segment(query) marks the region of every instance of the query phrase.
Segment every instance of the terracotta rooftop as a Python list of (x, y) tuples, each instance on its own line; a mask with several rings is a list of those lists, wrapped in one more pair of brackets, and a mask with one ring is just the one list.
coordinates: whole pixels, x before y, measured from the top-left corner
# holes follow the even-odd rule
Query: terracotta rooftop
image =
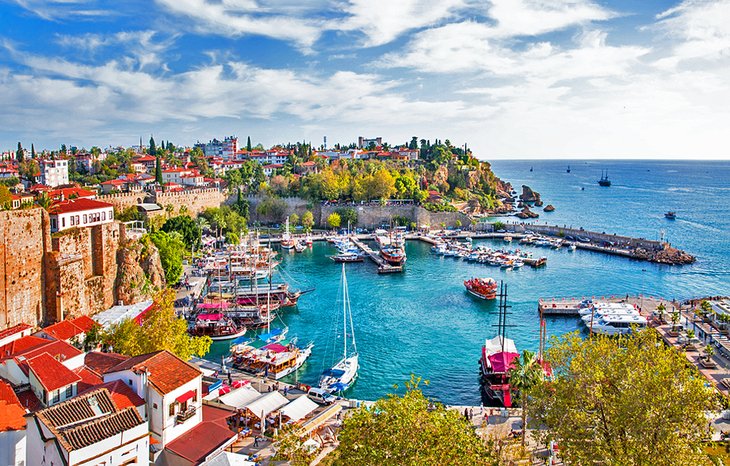
[(72, 371), (82, 379), (78, 382), (77, 389), (77, 394), (83, 391), (87, 391), (92, 388), (103, 384), (103, 380), (98, 374), (91, 370), (83, 366)]
[(130, 358), (127, 356), (115, 353), (105, 353), (93, 351), (85, 354), (84, 364), (87, 368), (95, 372), (101, 376), (111, 368)]
[(81, 198), (71, 199), (54, 203), (49, 210), (49, 214), (57, 214), (75, 212), (113, 207), (112, 204), (91, 199)]
[(121, 380), (116, 380), (109, 382), (100, 384), (96, 386), (79, 391), (79, 395), (101, 388), (106, 388), (109, 392), (117, 408), (122, 409), (129, 407), (137, 407), (145, 405), (145, 400), (138, 396), (131, 387), (130, 387)]
[(28, 367), (33, 373), (44, 388), (49, 392), (60, 389), (82, 380), (80, 376), (69, 369), (48, 353), (43, 353), (25, 361)]
[(154, 386), (160, 393), (165, 394), (202, 375), (201, 371), (166, 350), (133, 357), (107, 370), (108, 373), (130, 370), (137, 371), (145, 369), (149, 371), (148, 382)]
[(44, 328), (41, 330), (50, 336), (59, 340), (69, 340), (76, 336), (86, 333), (97, 324), (92, 319), (87, 316), (82, 316), (78, 318), (70, 320), (65, 320)]
[(78, 187), (72, 187), (70, 188), (65, 188), (55, 189), (48, 192), (48, 195), (53, 199), (60, 199), (62, 195), (64, 199), (68, 199), (72, 197), (83, 198), (91, 198), (96, 196), (96, 192), (94, 192)]
[(43, 408), (43, 406), (31, 389), (27, 389), (16, 394), (22, 406), (26, 409), (31, 412), (35, 412), (39, 409)]
[(49, 344), (50, 340), (30, 335), (8, 343), (0, 348), (0, 361), (3, 360), (15, 357), (15, 356), (39, 347)]
[(215, 422), (202, 422), (195, 427), (166, 445), (166, 449), (196, 464), (200, 464), (207, 457), (227, 443), (238, 434)]
[(110, 393), (106, 388), (101, 388), (39, 411), (35, 415), (56, 437), (63, 448), (67, 451), (77, 450), (99, 442), (145, 423), (135, 408), (131, 407), (120, 410), (114, 403)]
[(25, 323), (21, 323), (14, 326), (1, 330), (0, 331), (0, 340), (16, 334), (33, 327)]
[(27, 361), (28, 360), (43, 353), (47, 353), (59, 361), (64, 361), (68, 359), (82, 354), (82, 352), (73, 346), (61, 340), (45, 340), (46, 344), (29, 350), (16, 355), (15, 360), (23, 372), (27, 375), (28, 372)]
[(0, 379), (0, 432), (19, 430), (25, 429), (26, 425), (26, 421), (24, 417), (26, 413), (10, 384)]

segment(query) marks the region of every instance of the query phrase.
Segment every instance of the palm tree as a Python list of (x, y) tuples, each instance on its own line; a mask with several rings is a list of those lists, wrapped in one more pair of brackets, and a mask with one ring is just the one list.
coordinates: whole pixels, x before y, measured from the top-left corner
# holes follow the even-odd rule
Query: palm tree
[(540, 362), (536, 357), (535, 353), (525, 350), (520, 357), (515, 358), (509, 371), (509, 378), (511, 387), (517, 391), (522, 409), (522, 446), (525, 447), (526, 435), (529, 391), (541, 381), (544, 376), (544, 372)]

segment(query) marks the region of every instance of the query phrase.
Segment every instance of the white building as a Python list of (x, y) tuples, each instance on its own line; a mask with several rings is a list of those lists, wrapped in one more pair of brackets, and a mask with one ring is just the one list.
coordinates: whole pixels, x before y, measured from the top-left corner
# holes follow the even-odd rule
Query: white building
[(54, 187), (69, 184), (68, 161), (66, 160), (40, 160), (40, 183), (47, 186)]
[[(31, 335), (22, 338), (3, 347), (4, 354), (0, 355), (0, 376), (14, 385), (32, 384), (28, 362), (40, 355), (46, 354), (69, 370), (73, 371), (81, 368), (84, 364), (84, 353), (66, 342), (57, 340), (51, 340)], [(41, 365), (37, 365), (35, 377), (44, 379), (45, 374), (40, 374), (43, 370)], [(37, 387), (42, 394), (43, 385), (40, 380)], [(54, 393), (49, 393), (50, 400), (53, 402)], [(38, 396), (39, 401), (43, 402), (43, 398)], [(61, 398), (66, 395), (59, 392)]]
[(230, 136), (221, 141), (214, 139), (206, 144), (198, 143), (194, 146), (201, 148), (207, 157), (214, 156), (219, 156), (225, 159), (232, 159), (238, 151), (238, 138), (234, 136)]
[(168, 351), (160, 351), (131, 358), (107, 370), (103, 376), (105, 382), (120, 380), (129, 386), (142, 398), (146, 401), (150, 432), (161, 450), (170, 442), (187, 432), (202, 422), (202, 372), (195, 367), (183, 361)]
[(148, 464), (149, 448), (149, 435), (147, 424), (134, 407), (119, 409), (106, 388), (100, 388), (54, 406), (40, 410), (28, 416), (27, 437), (27, 465), (60, 465), (75, 466)]
[(11, 466), (26, 466), (26, 421), (25, 417), (26, 411), (22, 406), (10, 384), (0, 380), (0, 464)]
[(76, 198), (54, 203), (49, 210), (52, 233), (76, 227), (86, 227), (110, 223), (114, 220), (113, 204), (111, 204), (91, 199)]

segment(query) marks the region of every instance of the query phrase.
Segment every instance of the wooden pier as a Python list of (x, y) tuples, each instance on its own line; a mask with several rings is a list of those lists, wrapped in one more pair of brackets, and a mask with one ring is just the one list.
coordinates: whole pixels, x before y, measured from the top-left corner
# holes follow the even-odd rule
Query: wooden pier
[(352, 242), (372, 260), (378, 267), (378, 274), (399, 273), (403, 271), (403, 266), (394, 266), (389, 264), (380, 256), (378, 252), (369, 247), (353, 234), (350, 238)]
[(582, 300), (575, 298), (567, 298), (560, 299), (556, 298), (546, 299), (541, 298), (538, 302), (538, 310), (541, 315), (546, 316), (579, 316), (580, 306)]

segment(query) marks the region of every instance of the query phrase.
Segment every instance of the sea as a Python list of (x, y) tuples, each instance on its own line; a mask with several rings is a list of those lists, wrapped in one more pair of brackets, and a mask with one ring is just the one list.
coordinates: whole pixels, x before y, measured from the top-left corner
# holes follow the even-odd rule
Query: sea
[[(420, 386), (429, 397), (451, 405), (480, 405), (478, 358), (484, 341), (496, 335), (498, 314), (496, 303), (479, 300), (466, 293), (462, 281), (472, 277), (491, 277), (506, 283), (509, 308), (507, 335), (515, 341), (518, 350), (539, 348), (539, 320), (537, 308), (539, 298), (639, 295), (681, 300), (696, 297), (730, 294), (730, 162), (716, 161), (494, 160), (492, 170), (502, 179), (510, 182), (519, 194), (523, 183), (539, 193), (545, 203), (555, 205), (554, 213), (540, 212), (539, 222), (666, 241), (697, 256), (697, 263), (686, 266), (666, 266), (590, 252), (527, 247), (535, 255), (549, 258), (546, 268), (506, 270), (430, 254), (430, 246), (417, 240), (406, 243), (408, 260), (403, 274), (378, 275), (372, 262), (346, 265), (355, 340), (360, 357), (359, 378), (347, 397), (372, 401), (392, 393), (401, 393), (412, 374), (423, 379)], [(284, 252), (279, 274), (296, 288), (314, 290), (302, 297), (297, 307), (284, 312), (274, 326), (288, 325), (290, 336), (302, 343), (314, 342), (313, 354), (301, 370), (284, 380), (316, 385), (320, 373), (343, 355), (341, 268), (327, 257), (336, 253), (335, 247), (320, 241), (302, 254)], [(583, 330), (576, 317), (546, 319), (548, 337)], [(215, 343), (208, 358), (218, 360), (228, 350), (226, 343)], [(596, 181), (607, 171), (612, 187), (600, 187)], [(502, 241), (477, 241), (495, 248), (506, 247)], [(664, 218), (666, 211), (676, 211), (676, 221)]]

